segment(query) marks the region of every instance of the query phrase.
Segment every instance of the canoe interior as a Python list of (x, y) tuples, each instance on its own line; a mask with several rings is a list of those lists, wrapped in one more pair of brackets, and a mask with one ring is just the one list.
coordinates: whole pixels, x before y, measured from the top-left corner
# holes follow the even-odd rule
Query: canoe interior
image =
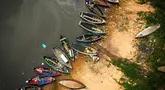
[(65, 80), (61, 80), (59, 83), (64, 86), (71, 89), (82, 89), (86, 87), (84, 84), (76, 80), (70, 79), (63, 79)]
[(31, 78), (28, 83), (32, 85), (37, 85), (41, 86), (44, 85), (49, 84), (55, 81), (55, 78), (46, 76), (37, 76), (32, 78)]
[(50, 57), (44, 56), (44, 59), (45, 63), (53, 69), (57, 71), (59, 71), (65, 73), (69, 73), (68, 69), (57, 60), (52, 58), (53, 57)]
[(52, 76), (59, 76), (60, 74), (60, 72), (55, 71), (52, 69), (48, 67), (41, 66), (39, 67), (34, 68), (34, 71), (39, 74), (41, 75)]

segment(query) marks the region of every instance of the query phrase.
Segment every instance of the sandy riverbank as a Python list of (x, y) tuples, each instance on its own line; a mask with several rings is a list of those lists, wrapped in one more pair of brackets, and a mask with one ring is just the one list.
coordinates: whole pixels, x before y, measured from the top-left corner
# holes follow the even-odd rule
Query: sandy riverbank
[[(120, 6), (115, 5), (110, 9), (108, 11), (108, 16), (107, 20), (108, 20), (107, 24), (104, 26), (108, 33), (102, 41), (97, 42), (97, 45), (94, 44), (93, 46), (98, 49), (100, 54), (99, 55), (101, 58), (99, 62), (95, 63), (88, 58), (90, 57), (79, 54), (78, 57), (75, 62), (72, 63), (73, 67), (73, 70), (69, 70), (72, 72), (69, 76), (63, 76), (56, 79), (63, 78), (71, 78), (79, 80), (87, 86), (88, 90), (125, 90), (114, 80), (119, 80), (123, 75), (116, 67), (111, 64), (111, 59), (115, 57), (115, 56), (123, 58), (134, 59), (136, 58), (137, 50), (135, 46), (134, 46), (136, 41), (135, 36), (141, 29), (143, 23), (141, 24), (135, 21), (138, 17), (137, 13), (140, 11), (154, 11), (152, 7), (148, 4), (144, 4), (144, 5), (137, 4), (135, 0), (122, 0)], [(45, 86), (45, 90), (69, 90), (65, 88), (57, 85), (56, 81), (55, 83), (51, 84), (52, 85)], [(51, 89), (52, 87), (54, 88), (55, 87), (57, 89)]]

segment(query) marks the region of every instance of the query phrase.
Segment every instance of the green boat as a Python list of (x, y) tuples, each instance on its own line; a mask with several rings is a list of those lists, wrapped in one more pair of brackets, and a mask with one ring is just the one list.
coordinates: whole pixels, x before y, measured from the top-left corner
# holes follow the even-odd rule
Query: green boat
[(66, 54), (69, 58), (70, 59), (73, 61), (75, 60), (75, 56), (73, 50), (69, 41), (67, 38), (61, 35), (60, 40), (60, 41), (62, 48)]
[(60, 72), (68, 74), (69, 72), (67, 68), (63, 65), (56, 59), (52, 57), (44, 56), (43, 58), (45, 63), (53, 69)]

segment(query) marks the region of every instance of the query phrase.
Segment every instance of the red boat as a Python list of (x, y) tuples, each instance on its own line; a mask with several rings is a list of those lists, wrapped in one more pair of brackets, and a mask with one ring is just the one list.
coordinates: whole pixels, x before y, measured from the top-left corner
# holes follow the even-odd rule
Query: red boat
[(49, 84), (55, 81), (55, 78), (48, 76), (38, 76), (34, 77), (29, 80), (28, 81), (27, 83), (31, 85), (35, 85), (40, 86)]
[(55, 71), (52, 69), (48, 67), (42, 66), (34, 68), (34, 70), (37, 74), (41, 75), (50, 76), (59, 76), (60, 74), (60, 72), (56, 71)]
[(108, 7), (109, 7), (109, 2), (108, 4), (107, 0), (93, 0), (93, 4), (94, 3), (101, 6)]

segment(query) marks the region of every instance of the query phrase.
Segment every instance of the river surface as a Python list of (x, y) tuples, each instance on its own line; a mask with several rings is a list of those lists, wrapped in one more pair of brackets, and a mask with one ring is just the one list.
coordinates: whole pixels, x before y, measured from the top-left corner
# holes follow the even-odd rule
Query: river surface
[[(83, 33), (85, 33), (78, 25), (79, 20), (81, 20), (79, 17), (79, 12), (82, 11), (86, 11), (87, 9), (83, 3), (83, 0), (1, 0), (0, 3), (0, 35), (1, 45), (0, 52), (1, 56), (0, 65), (0, 90), (14, 90), (19, 87), (23, 85), (25, 85), (25, 81), (30, 77), (34, 76), (33, 68), (39, 65), (43, 62), (42, 59), (43, 56), (46, 55), (52, 56), (53, 54), (51, 49), (55, 46), (59, 46), (60, 42), (59, 44), (60, 34), (61, 34), (65, 35), (71, 42), (75, 42), (75, 37), (80, 35)], [(48, 48), (44, 49), (41, 46), (42, 43), (46, 44)]]

